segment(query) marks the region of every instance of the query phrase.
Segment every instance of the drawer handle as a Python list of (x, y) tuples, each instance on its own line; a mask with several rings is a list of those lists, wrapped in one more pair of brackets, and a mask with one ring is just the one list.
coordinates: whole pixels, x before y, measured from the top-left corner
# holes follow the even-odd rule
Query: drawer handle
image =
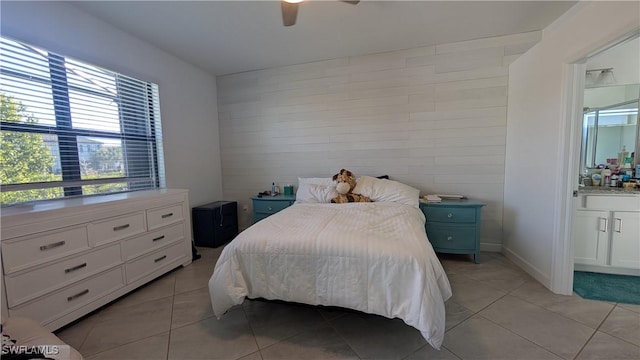
[(160, 217), (164, 219), (169, 217), (173, 216), (173, 213), (167, 213), (169, 214), (164, 214)]
[(69, 273), (76, 270), (83, 268), (87, 266), (87, 264), (86, 262), (79, 265), (69, 268), (65, 269), (65, 273)]
[(65, 245), (67, 243), (64, 241), (60, 241), (58, 242), (46, 245), (40, 246), (39, 250), (40, 249), (42, 251), (48, 250), (54, 248)]
[(163, 260), (167, 258), (167, 257), (168, 256), (165, 255), (161, 256), (161, 257), (154, 260), (155, 263), (156, 261), (156, 263)]
[(599, 218), (599, 231), (602, 232), (608, 232), (608, 219), (606, 218), (601, 218), (603, 217)]
[(67, 301), (69, 302), (73, 300), (89, 293), (89, 289), (86, 289), (77, 294), (67, 297)]
[(166, 237), (163, 235), (152, 239), (152, 241), (155, 241), (153, 242), (158, 241), (163, 239)]
[(620, 233), (622, 232), (622, 219), (620, 218), (615, 218), (615, 232)]
[(117, 231), (125, 229), (130, 227), (130, 224), (124, 224), (126, 225), (117, 226), (113, 228), (113, 231)]
[(268, 211), (272, 211), (272, 207), (268, 207)]
[(452, 213), (450, 213), (446, 216), (449, 218), (452, 218), (453, 214), (452, 216)]
[(448, 236), (447, 239), (447, 241), (449, 241), (453, 240), (453, 236)]

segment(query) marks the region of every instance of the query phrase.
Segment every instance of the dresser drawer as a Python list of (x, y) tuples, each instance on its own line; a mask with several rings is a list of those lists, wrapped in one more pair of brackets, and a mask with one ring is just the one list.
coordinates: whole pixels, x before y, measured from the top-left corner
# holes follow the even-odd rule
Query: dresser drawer
[(426, 230), (428, 238), (434, 248), (439, 249), (466, 250), (474, 250), (476, 247), (476, 230), (475, 225), (471, 225), (467, 226), (463, 225), (433, 224), (427, 224)]
[(472, 208), (441, 207), (426, 207), (425, 212), (426, 222), (437, 222), (460, 223), (476, 223), (476, 210)]
[(260, 201), (258, 200), (253, 203), (254, 208), (254, 212), (258, 213), (273, 214), (282, 210), (292, 205), (290, 201), (274, 201), (268, 200)]
[(106, 220), (89, 224), (89, 239), (91, 244), (95, 246), (122, 239), (145, 232), (146, 231), (145, 218), (145, 212), (138, 212), (122, 216), (106, 219)]
[(2, 246), (2, 258), (5, 274), (10, 274), (16, 271), (83, 251), (89, 248), (87, 230), (85, 226), (81, 226), (43, 233), (12, 239), (8, 241), (3, 241)]
[(58, 288), (60, 288), (87, 277), (122, 263), (119, 244), (115, 244), (105, 248), (82, 254), (74, 258), (61, 261), (50, 264), (31, 271), (21, 273), (14, 276), (6, 276), (5, 281), (7, 293), (7, 298), (9, 306), (14, 306), (45, 294)]
[(149, 230), (155, 229), (175, 223), (183, 220), (182, 204), (177, 204), (171, 206), (155, 209), (147, 210), (147, 222)]
[(158, 269), (177, 260), (178, 260), (185, 256), (185, 244), (181, 242), (163, 249), (157, 251), (126, 264), (126, 271), (127, 283), (129, 284), (145, 276), (154, 272)]
[(56, 292), (40, 298), (32, 302), (13, 308), (8, 309), (11, 316), (20, 316), (29, 317), (40, 323), (45, 325), (60, 317), (92, 302), (124, 286), (122, 267), (120, 266), (99, 274)]
[(123, 253), (125, 256), (125, 260), (129, 260), (174, 242), (184, 240), (184, 223), (172, 225), (172, 226), (151, 232), (140, 236), (125, 240), (123, 244)]

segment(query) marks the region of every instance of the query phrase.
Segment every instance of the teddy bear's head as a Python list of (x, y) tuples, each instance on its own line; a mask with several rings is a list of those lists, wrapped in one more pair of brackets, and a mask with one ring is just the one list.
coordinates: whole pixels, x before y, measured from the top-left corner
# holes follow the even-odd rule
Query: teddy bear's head
[(341, 169), (339, 173), (333, 176), (333, 180), (337, 182), (336, 189), (338, 193), (343, 195), (353, 191), (356, 185), (356, 179), (354, 174), (350, 171), (345, 169)]

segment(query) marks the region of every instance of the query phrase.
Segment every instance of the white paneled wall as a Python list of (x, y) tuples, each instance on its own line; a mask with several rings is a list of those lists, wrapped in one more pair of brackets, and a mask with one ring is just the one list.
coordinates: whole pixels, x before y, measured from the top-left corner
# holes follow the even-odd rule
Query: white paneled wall
[(392, 178), (420, 189), (422, 193), (448, 193), (463, 194), (486, 202), (488, 206), (483, 211), (483, 249), (499, 250), (501, 245), (508, 71), (508, 64), (540, 39), (540, 31), (354, 57), (220, 76), (217, 80), (224, 199), (238, 201), (240, 210), (247, 204), (248, 212), (241, 212), (240, 225), (246, 228), (251, 222), (251, 196), (270, 187), (272, 182), (297, 185), (297, 177), (330, 177), (342, 168), (347, 168), (359, 175), (388, 175)]

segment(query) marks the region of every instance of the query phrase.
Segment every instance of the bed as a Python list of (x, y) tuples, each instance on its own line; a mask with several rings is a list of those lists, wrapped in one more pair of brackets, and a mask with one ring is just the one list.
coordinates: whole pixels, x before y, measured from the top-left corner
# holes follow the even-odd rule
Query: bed
[[(417, 204), (418, 196), (411, 191), (406, 201), (389, 201), (399, 196), (395, 189), (386, 197), (376, 196), (376, 191), (372, 191), (374, 202), (366, 203), (331, 204), (324, 201), (297, 201), (294, 205), (256, 223), (244, 231), (222, 251), (209, 282), (209, 289), (214, 313), (219, 319), (230, 307), (242, 303), (246, 297), (288, 301), (314, 305), (336, 306), (403, 320), (407, 324), (419, 330), (428, 343), (438, 350), (443, 342), (445, 326), (445, 302), (452, 294), (447, 277), (426, 236), (424, 227), (425, 219)], [(301, 182), (298, 193), (305, 190)]]

